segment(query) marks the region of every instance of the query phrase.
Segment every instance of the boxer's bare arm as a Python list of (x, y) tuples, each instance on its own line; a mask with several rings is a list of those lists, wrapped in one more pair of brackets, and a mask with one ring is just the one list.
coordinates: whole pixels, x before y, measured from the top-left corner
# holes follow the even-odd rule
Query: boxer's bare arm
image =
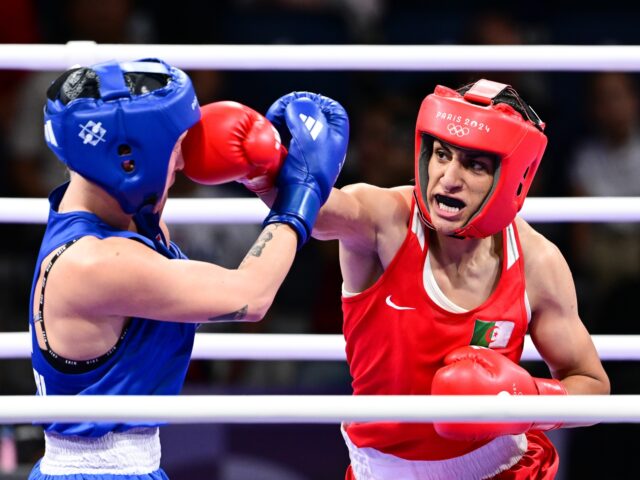
[(93, 237), (83, 237), (60, 258), (51, 272), (46, 297), (62, 316), (83, 316), (87, 318), (138, 317), (181, 322), (204, 322), (230, 320), (254, 321), (261, 319), (271, 304), (293, 261), (297, 237), (291, 228), (282, 224), (275, 224), (266, 227), (254, 244), (238, 269), (227, 269), (214, 264), (190, 260), (170, 260), (137, 241), (116, 237), (100, 240)]
[(532, 316), (529, 332), (537, 349), (549, 367), (554, 378), (561, 379), (569, 394), (608, 394), (610, 388), (608, 378), (603, 368), (590, 335), (579, 317), (576, 291), (570, 270), (562, 254), (555, 245), (538, 233), (523, 220), (517, 219), (524, 257), (528, 296), (531, 304)]
[(314, 237), (321, 240), (339, 240), (340, 250), (340, 262), (345, 290), (352, 292), (359, 292), (371, 286), (384, 270), (395, 254), (406, 235), (410, 212), (412, 187), (406, 186), (388, 189), (360, 183), (333, 190), (327, 202), (321, 210), (313, 232)]

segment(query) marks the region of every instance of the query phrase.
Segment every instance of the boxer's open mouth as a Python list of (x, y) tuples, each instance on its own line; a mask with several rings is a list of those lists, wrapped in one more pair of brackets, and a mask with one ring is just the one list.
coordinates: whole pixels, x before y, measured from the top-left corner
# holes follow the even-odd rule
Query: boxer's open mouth
[(453, 213), (457, 212), (466, 206), (464, 202), (458, 199), (438, 194), (436, 194), (435, 199), (438, 204), (439, 208), (445, 211)]

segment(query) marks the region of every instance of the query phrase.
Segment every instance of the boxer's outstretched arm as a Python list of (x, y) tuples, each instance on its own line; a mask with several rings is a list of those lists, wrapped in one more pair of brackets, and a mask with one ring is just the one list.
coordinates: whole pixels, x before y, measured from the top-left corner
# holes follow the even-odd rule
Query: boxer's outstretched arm
[(406, 235), (411, 208), (410, 203), (412, 188), (407, 186), (388, 189), (365, 184), (356, 184), (334, 190), (321, 210), (312, 234), (319, 240), (339, 240), (340, 262), (344, 289), (352, 293), (361, 292), (373, 284), (382, 273)]
[(93, 237), (83, 237), (61, 258), (52, 274), (67, 278), (63, 289), (50, 291), (63, 314), (102, 319), (113, 317), (139, 317), (157, 320), (202, 323), (222, 321), (258, 321), (265, 315), (293, 262), (297, 244), (297, 236), (294, 230), (286, 224), (277, 223), (266, 226), (237, 269), (228, 269), (208, 262), (169, 259), (137, 241), (116, 237), (101, 240)]
[(326, 204), (321, 208), (319, 216), (313, 231), (313, 237), (322, 240), (339, 240), (344, 247), (362, 252), (377, 251), (379, 240), (379, 234), (390, 225), (400, 223), (404, 229), (410, 208), (407, 192), (412, 191), (412, 187), (383, 188), (363, 183), (345, 186), (341, 189), (333, 189)]

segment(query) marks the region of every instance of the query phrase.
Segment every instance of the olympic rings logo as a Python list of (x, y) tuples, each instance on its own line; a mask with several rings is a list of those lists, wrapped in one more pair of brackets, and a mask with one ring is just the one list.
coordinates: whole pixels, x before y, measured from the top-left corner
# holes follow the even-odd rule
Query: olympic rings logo
[(458, 137), (462, 137), (467, 135), (470, 133), (469, 128), (456, 124), (452, 123), (447, 124), (447, 129), (450, 134)]

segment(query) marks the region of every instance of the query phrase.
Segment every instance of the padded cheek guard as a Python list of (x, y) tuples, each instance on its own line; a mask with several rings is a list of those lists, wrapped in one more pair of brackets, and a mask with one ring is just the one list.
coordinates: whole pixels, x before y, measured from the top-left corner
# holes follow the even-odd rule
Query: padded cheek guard
[[(191, 81), (185, 73), (157, 59), (145, 59), (140, 61), (122, 63), (108, 62), (90, 67), (98, 74), (100, 98), (77, 98), (66, 105), (58, 99), (47, 101), (44, 112), (46, 142), (53, 152), (72, 170), (100, 186), (118, 201), (124, 212), (131, 214), (139, 213), (146, 207), (152, 208), (163, 197), (171, 154), (179, 136), (200, 119), (200, 108)], [(170, 76), (166, 86), (140, 95), (131, 94), (123, 76), (128, 72), (162, 74)]]
[(432, 226), (426, 190), (428, 182), (427, 168), (432, 149), (432, 139), (436, 138), (459, 148), (486, 152), (499, 157), (499, 165), (495, 173), (493, 185), (483, 203), (464, 226), (452, 234), (461, 237), (482, 238), (498, 233), (512, 222), (523, 204), (546, 147), (547, 139), (543, 132), (544, 124), (538, 119), (525, 119), (507, 103), (494, 103), (494, 98), (503, 91), (512, 88), (507, 85), (481, 79), (463, 95), (447, 87), (437, 86), (433, 94), (426, 97), (422, 103), (418, 116), (415, 135), (415, 172), (416, 184), (414, 193), (421, 216), (427, 225)]

